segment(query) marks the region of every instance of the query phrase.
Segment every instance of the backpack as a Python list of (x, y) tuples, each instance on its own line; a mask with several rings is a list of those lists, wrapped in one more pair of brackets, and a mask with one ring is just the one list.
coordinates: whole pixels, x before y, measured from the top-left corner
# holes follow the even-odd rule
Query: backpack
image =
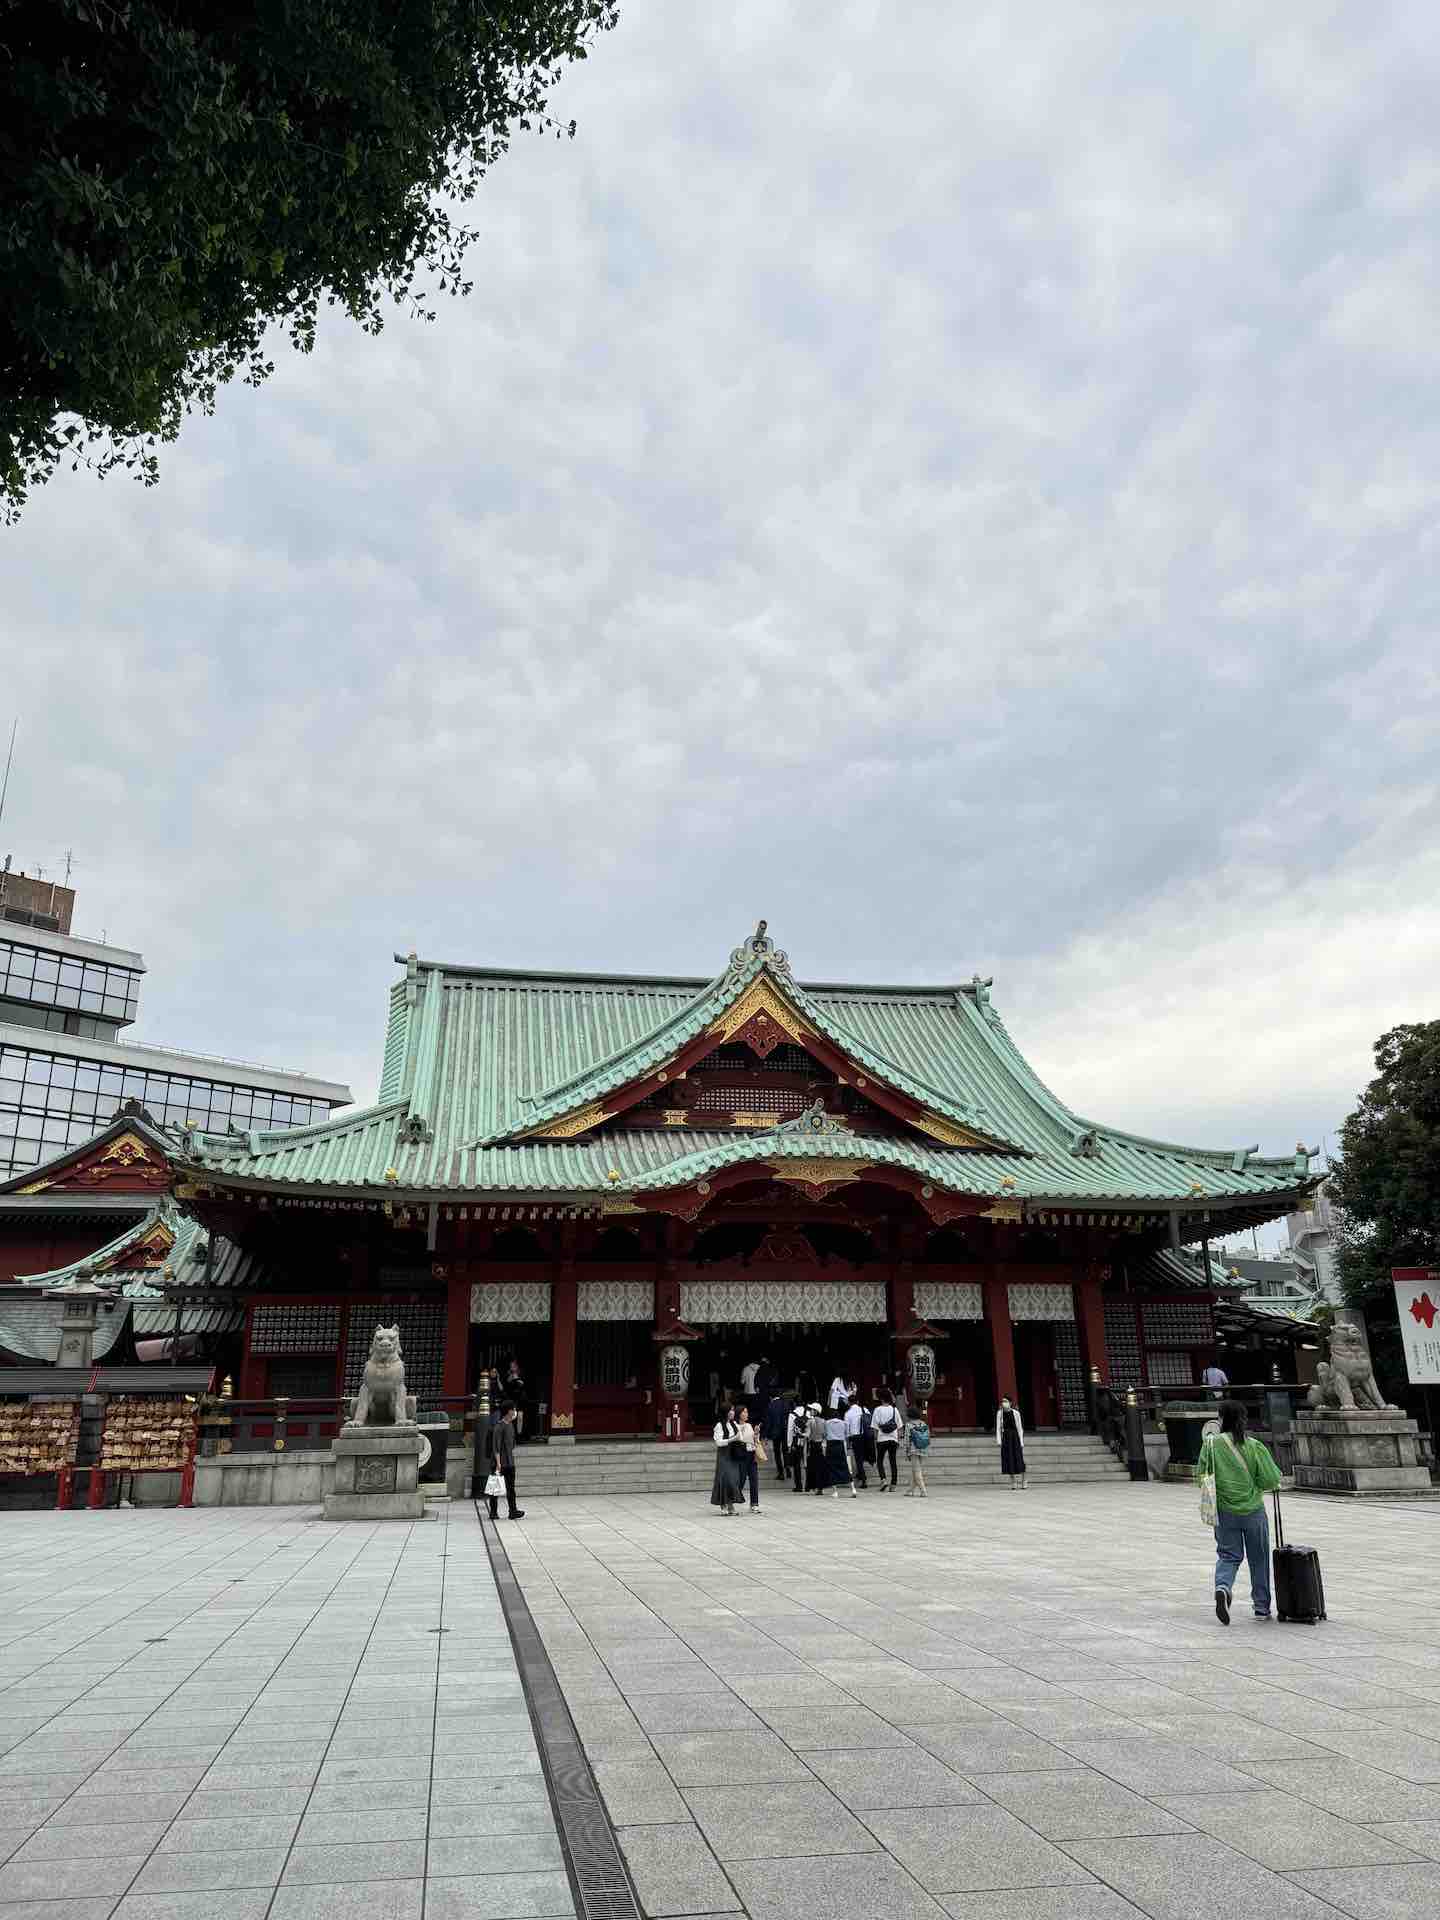
[(930, 1431), (927, 1422), (918, 1419), (911, 1422), (907, 1432), (907, 1443), (912, 1450), (922, 1454), (928, 1450), (930, 1445)]

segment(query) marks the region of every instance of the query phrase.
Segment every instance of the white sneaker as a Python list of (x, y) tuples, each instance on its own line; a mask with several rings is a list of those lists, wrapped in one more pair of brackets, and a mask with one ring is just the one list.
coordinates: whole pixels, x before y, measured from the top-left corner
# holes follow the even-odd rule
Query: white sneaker
[(832, 1490), (832, 1498), (839, 1499), (839, 1494), (838, 1490)]

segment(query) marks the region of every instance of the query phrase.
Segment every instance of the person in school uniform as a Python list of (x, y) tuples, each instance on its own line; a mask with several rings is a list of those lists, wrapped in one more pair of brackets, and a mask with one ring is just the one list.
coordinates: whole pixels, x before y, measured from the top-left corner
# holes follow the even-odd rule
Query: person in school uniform
[(858, 1399), (851, 1399), (843, 1416), (843, 1430), (850, 1453), (854, 1484), (862, 1488), (868, 1486), (865, 1471), (864, 1412)]
[(1009, 1478), (1012, 1489), (1024, 1489), (1026, 1485), (1026, 1469), (1023, 1445), (1024, 1437), (1023, 1423), (1019, 1411), (1007, 1396), (1003, 1398), (996, 1419), (996, 1441), (1001, 1451), (1001, 1471)]
[(741, 1492), (745, 1471), (745, 1449), (739, 1426), (729, 1406), (722, 1406), (713, 1430), (713, 1436), (716, 1452), (716, 1466), (710, 1502), (725, 1517), (733, 1516), (737, 1499)]
[(807, 1487), (818, 1496), (823, 1495), (828, 1483), (827, 1456), (827, 1425), (819, 1401), (809, 1404), (806, 1455)]
[(785, 1442), (793, 1479), (793, 1491), (798, 1494), (805, 1492), (810, 1412), (803, 1402), (797, 1402), (788, 1417)]
[(825, 1474), (833, 1497), (838, 1499), (841, 1486), (847, 1486), (853, 1498), (859, 1497), (851, 1478), (847, 1448), (847, 1429), (846, 1418), (837, 1412), (833, 1412), (825, 1424)]

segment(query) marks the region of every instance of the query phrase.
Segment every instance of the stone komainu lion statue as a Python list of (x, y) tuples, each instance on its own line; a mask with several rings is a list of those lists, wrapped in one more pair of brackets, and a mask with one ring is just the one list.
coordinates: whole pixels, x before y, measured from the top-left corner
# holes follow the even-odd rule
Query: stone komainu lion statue
[(1318, 1363), (1317, 1382), (1309, 1391), (1308, 1400), (1312, 1407), (1337, 1407), (1346, 1411), (1358, 1409), (1392, 1410), (1378, 1388), (1365, 1341), (1358, 1329), (1346, 1322), (1336, 1320), (1329, 1333), (1329, 1360)]
[(407, 1393), (398, 1326), (376, 1326), (359, 1393), (355, 1400), (351, 1421), (352, 1425), (374, 1427), (413, 1424), (415, 1419), (416, 1397)]

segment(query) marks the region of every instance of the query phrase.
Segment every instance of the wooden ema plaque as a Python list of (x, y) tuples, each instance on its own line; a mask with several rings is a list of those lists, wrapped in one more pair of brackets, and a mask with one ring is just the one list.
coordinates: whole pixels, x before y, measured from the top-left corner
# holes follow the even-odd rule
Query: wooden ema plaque
[(57, 1472), (73, 1464), (78, 1443), (81, 1410), (77, 1401), (0, 1403), (0, 1473), (28, 1475)]
[(109, 1401), (99, 1464), (101, 1471), (182, 1471), (193, 1456), (197, 1426), (197, 1405), (191, 1401), (140, 1396), (122, 1396)]

